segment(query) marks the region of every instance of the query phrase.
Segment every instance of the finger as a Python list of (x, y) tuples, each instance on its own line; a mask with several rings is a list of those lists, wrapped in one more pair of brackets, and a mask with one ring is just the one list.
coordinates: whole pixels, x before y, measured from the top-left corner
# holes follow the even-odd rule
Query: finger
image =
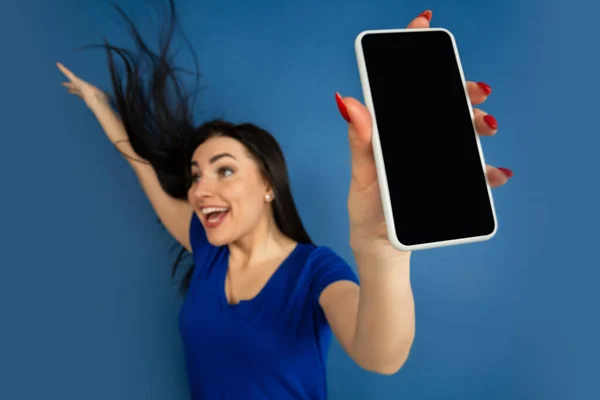
[(513, 176), (513, 172), (509, 169), (501, 167), (496, 168), (488, 165), (486, 165), (486, 172), (487, 178), (491, 188), (499, 187), (507, 183), (509, 179)]
[(74, 84), (70, 82), (63, 82), (62, 85), (67, 88), (70, 93), (78, 94), (81, 92), (79, 88)]
[(61, 63), (57, 63), (58, 68), (72, 81), (78, 80), (77, 79), (77, 77), (67, 68), (62, 64)]
[(68, 92), (72, 94), (76, 95), (81, 98), (83, 98), (81, 92), (77, 90), (73, 89), (68, 89)]
[(422, 28), (428, 28), (430, 27), (430, 23), (432, 16), (432, 11), (430, 10), (426, 10), (420, 14), (407, 25), (408, 30), (409, 29)]
[(367, 108), (357, 100), (351, 97), (342, 97), (336, 92), (336, 101), (340, 112), (342, 116), (348, 123), (348, 135), (351, 152), (352, 172), (352, 178), (359, 188), (365, 188), (376, 180), (376, 171), (374, 167), (374, 158), (371, 141), (372, 133), (372, 123), (371, 116)]
[(475, 123), (477, 131), (480, 135), (485, 136), (491, 136), (497, 133), (498, 125), (496, 118), (492, 116), (479, 109), (475, 108), (473, 110), (475, 119)]
[(477, 82), (467, 81), (467, 89), (472, 106), (473, 105), (477, 105), (483, 103), (487, 98), (490, 94), (492, 90), (490, 86), (483, 82)]

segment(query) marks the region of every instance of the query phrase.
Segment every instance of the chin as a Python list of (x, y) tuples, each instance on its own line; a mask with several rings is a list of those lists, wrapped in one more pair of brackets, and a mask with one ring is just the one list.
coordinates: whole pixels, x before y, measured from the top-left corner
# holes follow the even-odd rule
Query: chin
[(212, 245), (216, 247), (219, 247), (227, 245), (231, 242), (227, 240), (219, 240), (211, 239), (209, 236), (208, 238), (208, 242)]
[(207, 231), (207, 239), (210, 244), (216, 247), (227, 245), (232, 242), (231, 238), (227, 237), (226, 236), (213, 233)]

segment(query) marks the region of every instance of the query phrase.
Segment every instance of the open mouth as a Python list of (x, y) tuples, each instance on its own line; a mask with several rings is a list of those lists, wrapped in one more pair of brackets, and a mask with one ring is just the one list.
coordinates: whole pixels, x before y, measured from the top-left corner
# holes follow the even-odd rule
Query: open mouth
[(214, 228), (218, 226), (223, 222), (229, 211), (229, 208), (223, 207), (206, 207), (201, 210), (205, 218), (206, 228)]

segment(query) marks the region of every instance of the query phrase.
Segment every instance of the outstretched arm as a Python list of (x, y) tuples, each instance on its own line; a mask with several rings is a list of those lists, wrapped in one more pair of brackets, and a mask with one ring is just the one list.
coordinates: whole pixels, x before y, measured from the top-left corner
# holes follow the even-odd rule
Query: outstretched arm
[[(360, 288), (352, 282), (340, 281), (329, 285), (321, 294), (320, 303), (336, 336), (351, 357), (363, 368), (376, 372), (387, 374), (394, 373), (400, 369), (408, 357), (415, 336), (415, 320), (414, 301), (410, 281), (410, 253), (397, 250), (389, 243), (378, 183), (371, 141), (372, 131), (370, 114), (364, 105), (352, 98), (343, 98), (338, 95), (337, 100), (341, 113), (348, 123), (350, 147), (352, 154), (352, 177), (348, 202), (351, 229), (350, 239), (360, 278)], [(486, 166), (487, 176), (491, 187), (504, 186), (511, 174), (507, 169)], [(474, 109), (475, 121), (479, 134), (490, 136), (496, 133), (495, 123), (490, 124), (486, 113), (478, 109)], [(483, 103), (489, 94), (489, 89), (484, 85), (479, 85), (474, 82), (466, 82), (472, 105)], [(428, 28), (431, 15), (431, 11), (426, 11), (412, 21), (407, 28)]]
[(189, 228), (192, 215), (192, 207), (187, 201), (179, 200), (167, 195), (161, 186), (153, 167), (146, 161), (142, 159), (136, 153), (128, 141), (128, 137), (124, 126), (115, 111), (111, 108), (108, 97), (96, 87), (78, 77), (63, 65), (59, 63), (58, 67), (70, 81), (63, 83), (70, 93), (77, 95), (82, 99), (95, 116), (109, 139), (123, 155), (133, 169), (145, 193), (157, 215), (169, 233), (185, 248), (190, 252)]
[(367, 370), (383, 374), (393, 374), (400, 369), (408, 357), (413, 342), (415, 331), (415, 320), (414, 303), (410, 279), (410, 253), (400, 253), (393, 249), (382, 249), (383, 253), (374, 248), (372, 252), (354, 251), (360, 279), (360, 288), (352, 281), (338, 281), (328, 286), (321, 295), (320, 302), (331, 327), (343, 348), (358, 365)]

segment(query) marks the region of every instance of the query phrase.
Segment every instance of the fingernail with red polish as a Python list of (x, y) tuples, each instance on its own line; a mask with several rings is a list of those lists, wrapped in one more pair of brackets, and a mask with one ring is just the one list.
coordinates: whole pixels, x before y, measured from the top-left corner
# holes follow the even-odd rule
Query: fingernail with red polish
[(483, 119), (489, 127), (495, 130), (498, 126), (496, 119), (491, 115), (485, 115), (483, 118)]
[(510, 170), (510, 169), (502, 167), (496, 168), (501, 171), (509, 178), (511, 178), (513, 175), (513, 171)]
[(336, 102), (338, 106), (339, 111), (343, 118), (349, 123), (351, 122), (346, 105), (345, 104), (339, 93), (336, 92), (335, 97), (336, 95)]
[(432, 16), (432, 12), (431, 10), (427, 10), (423, 12), (419, 15), (419, 17), (423, 17), (427, 19), (429, 21), (431, 21)]
[(478, 82), (477, 84), (486, 95), (488, 95), (490, 94), (492, 90), (490, 86), (483, 82)]

